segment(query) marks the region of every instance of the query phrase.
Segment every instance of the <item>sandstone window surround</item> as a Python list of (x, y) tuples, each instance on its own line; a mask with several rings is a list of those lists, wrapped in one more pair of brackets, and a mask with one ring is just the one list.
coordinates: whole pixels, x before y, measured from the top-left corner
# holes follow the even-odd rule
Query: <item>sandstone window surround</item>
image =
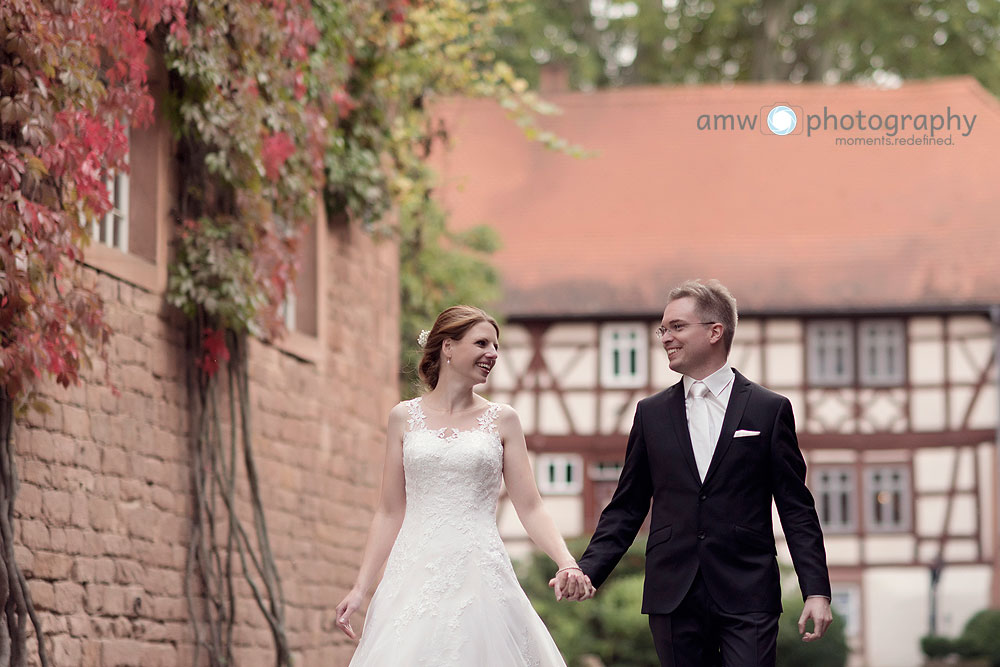
[[(170, 235), (173, 226), (172, 209), (176, 198), (175, 167), (170, 128), (163, 114), (154, 112), (154, 122), (146, 127), (131, 127), (129, 137), (128, 171), (114, 174), (107, 181), (114, 209), (101, 220), (94, 222), (91, 229), (92, 241), (84, 252), (84, 262), (91, 267), (155, 294), (164, 294), (167, 286)], [(296, 284), (296, 294), (285, 309), (289, 332), (274, 346), (288, 354), (318, 364), (323, 357), (324, 307), (320, 286), (325, 276), (324, 256), (328, 226), (322, 203), (317, 196), (317, 214), (315, 224), (311, 225), (302, 244), (303, 252)], [(167, 71), (161, 57), (150, 51), (148, 56), (150, 89), (158, 111), (166, 94)]]

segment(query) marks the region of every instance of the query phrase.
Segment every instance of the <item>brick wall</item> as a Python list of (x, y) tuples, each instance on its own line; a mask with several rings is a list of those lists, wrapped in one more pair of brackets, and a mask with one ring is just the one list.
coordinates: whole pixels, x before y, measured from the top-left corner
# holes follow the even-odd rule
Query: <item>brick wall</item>
[[(157, 295), (104, 274), (94, 274), (113, 330), (110, 377), (122, 394), (117, 398), (105, 382), (102, 363), (79, 388), (44, 387), (51, 413), (23, 419), (15, 429), (16, 460), (22, 482), (17, 504), (17, 553), (41, 616), (55, 665), (131, 666), (154, 667), (192, 664), (193, 635), (184, 588), (191, 496), (188, 442), (189, 423), (182, 319)], [(397, 399), (398, 298), (395, 248), (388, 242), (376, 242), (354, 226), (334, 223), (328, 231), (322, 292), (327, 320), (317, 362), (304, 361), (278, 348), (252, 341), (250, 351), (251, 399), (257, 461), (269, 531), (287, 602), (287, 632), (299, 667), (346, 665), (354, 648), (333, 626), (333, 609), (353, 580), (378, 490), (386, 414)], [(238, 667), (274, 665), (270, 634), (245, 584), (241, 586), (236, 634)]]

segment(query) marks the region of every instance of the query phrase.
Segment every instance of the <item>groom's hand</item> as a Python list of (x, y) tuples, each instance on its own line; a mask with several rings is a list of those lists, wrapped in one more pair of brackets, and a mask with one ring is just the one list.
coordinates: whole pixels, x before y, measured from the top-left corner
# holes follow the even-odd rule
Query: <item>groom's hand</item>
[(554, 589), (556, 599), (559, 601), (565, 598), (574, 601), (582, 601), (593, 597), (596, 591), (588, 576), (578, 569), (571, 569), (558, 572), (549, 582), (549, 586)]
[[(833, 620), (830, 608), (830, 602), (827, 598), (820, 596), (810, 596), (805, 601), (804, 608), (798, 623), (798, 629), (804, 642), (816, 641), (822, 637)], [(806, 624), (809, 619), (813, 619), (813, 629), (810, 633), (806, 631)]]

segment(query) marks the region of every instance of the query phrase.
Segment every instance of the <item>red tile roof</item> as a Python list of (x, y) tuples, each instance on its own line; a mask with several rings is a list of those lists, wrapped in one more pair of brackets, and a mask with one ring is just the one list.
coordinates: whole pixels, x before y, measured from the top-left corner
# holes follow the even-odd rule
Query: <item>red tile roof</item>
[[(769, 84), (722, 87), (648, 87), (548, 96), (564, 112), (544, 123), (561, 136), (598, 154), (578, 160), (528, 141), (491, 101), (451, 100), (439, 109), (450, 127), (451, 149), (437, 158), (442, 199), (457, 229), (486, 222), (498, 229), (504, 246), (495, 257), (505, 285), (504, 311), (511, 316), (658, 313), (671, 286), (688, 277), (719, 278), (732, 289), (744, 311), (915, 308), (1000, 303), (1000, 168), (1000, 104), (971, 77), (908, 82), (895, 91), (853, 86)], [(951, 137), (952, 146), (841, 146), (835, 137), (879, 137), (882, 132), (833, 130), (778, 136), (759, 131), (702, 131), (697, 126), (701, 114), (761, 114), (778, 102), (796, 106), (806, 115), (828, 113), (873, 116), (940, 114), (976, 115), (973, 129), (935, 131), (937, 137)], [(923, 137), (931, 132), (909, 128), (897, 135)]]

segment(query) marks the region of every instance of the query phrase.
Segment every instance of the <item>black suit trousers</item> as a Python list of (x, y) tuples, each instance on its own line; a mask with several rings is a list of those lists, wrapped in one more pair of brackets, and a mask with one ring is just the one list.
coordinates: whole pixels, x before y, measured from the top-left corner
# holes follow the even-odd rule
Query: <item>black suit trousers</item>
[(662, 667), (774, 667), (776, 658), (776, 644), (779, 614), (771, 612), (756, 612), (733, 614), (722, 611), (712, 598), (699, 571), (680, 605), (671, 614), (649, 614), (649, 622), (656, 650)]

